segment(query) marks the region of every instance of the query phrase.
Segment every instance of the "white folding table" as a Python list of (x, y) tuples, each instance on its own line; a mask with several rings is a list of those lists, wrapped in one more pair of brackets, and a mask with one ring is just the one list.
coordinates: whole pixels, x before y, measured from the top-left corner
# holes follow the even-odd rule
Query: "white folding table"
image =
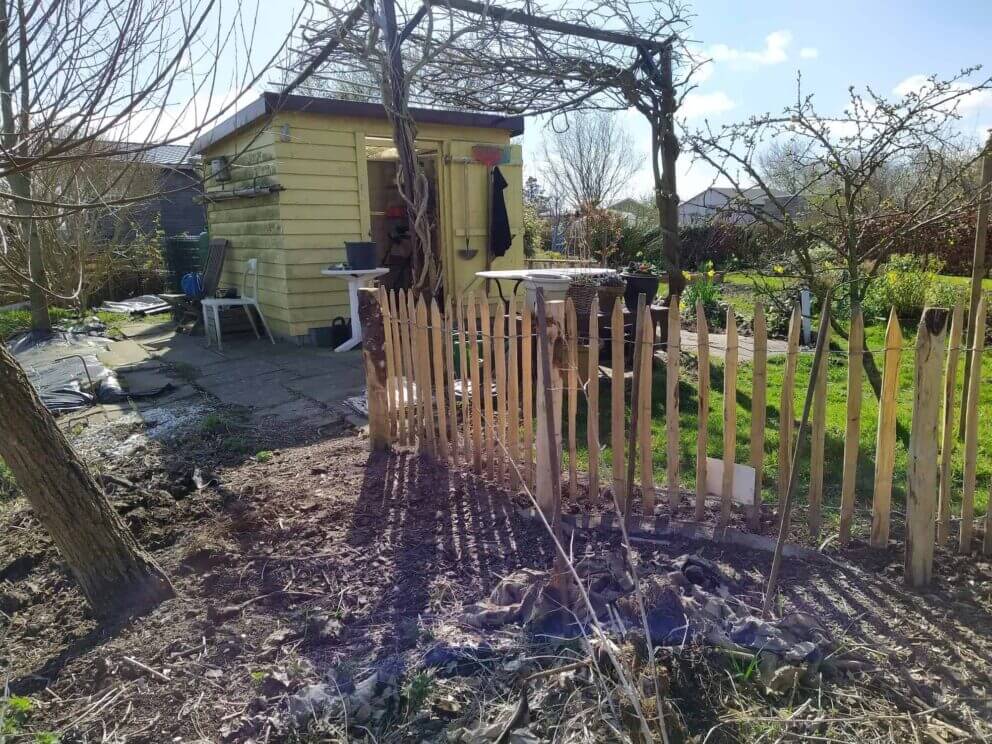
[(352, 333), (352, 338), (335, 348), (335, 352), (343, 352), (355, 348), (362, 340), (361, 324), (358, 313), (358, 289), (367, 286), (376, 278), (388, 273), (389, 269), (381, 267), (367, 270), (345, 269), (336, 269), (328, 268), (321, 271), (321, 275), (342, 279), (347, 281), (349, 297)]

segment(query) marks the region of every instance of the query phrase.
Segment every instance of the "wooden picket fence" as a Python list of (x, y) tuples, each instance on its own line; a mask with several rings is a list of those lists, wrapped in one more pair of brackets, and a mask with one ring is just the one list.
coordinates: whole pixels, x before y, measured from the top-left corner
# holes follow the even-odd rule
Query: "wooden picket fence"
[[(609, 356), (613, 379), (609, 400), (600, 401), (600, 327), (592, 321), (583, 336), (572, 301), (545, 303), (547, 343), (539, 337), (536, 311), (516, 296), (505, 303), (471, 293), (443, 304), (423, 302), (405, 291), (389, 292), (382, 288), (360, 291), (372, 447), (377, 450), (396, 444), (416, 446), (435, 457), (513, 487), (528, 487), (546, 514), (560, 514), (547, 462), (567, 463), (567, 488), (573, 497), (579, 485), (577, 423), (580, 406), (585, 406), (587, 466), (584, 479), (591, 494), (609, 487), (628, 516), (639, 496), (642, 515), (653, 515), (659, 490), (655, 484), (651, 429), (652, 380), (658, 331), (643, 301), (634, 314), (633, 333), (625, 335), (623, 308), (617, 301), (608, 320), (603, 356)], [(905, 531), (907, 582), (924, 586), (931, 578), (934, 546), (950, 540), (952, 517), (951, 459), (955, 448), (954, 398), (960, 354), (972, 354), (972, 369), (980, 370), (985, 318), (984, 300), (977, 314), (976, 347), (962, 350), (963, 310), (928, 309), (921, 320), (915, 346), (914, 403), (908, 456)], [(795, 449), (803, 443), (809, 453), (808, 530), (817, 539), (822, 531), (827, 385), (826, 362), (813, 371), (812, 411), (808, 442), (796, 443), (794, 403), (801, 319), (796, 307), (789, 326), (779, 411), (778, 490), (784, 499)], [(722, 462), (735, 463), (739, 353), (742, 344), (732, 310), (728, 310), (722, 413), (709, 410), (711, 340), (701, 305), (697, 309), (698, 405), (693, 519), (704, 520), (706, 502), (708, 419), (722, 414)], [(904, 342), (894, 311), (887, 328), (877, 429), (870, 544), (878, 549), (888, 546), (896, 443), (898, 372)], [(838, 541), (848, 543), (855, 514), (855, 490), (862, 411), (862, 317), (855, 313), (851, 320), (847, 372), (847, 408)], [(765, 312), (758, 303), (753, 321), (750, 450), (754, 481), (736, 487), (755, 496), (743, 507), (751, 530), (758, 529), (765, 447), (768, 361)], [(678, 312), (668, 315), (666, 366), (666, 440), (665, 503), (672, 516), (680, 509), (680, 421), (679, 412), (680, 321)], [(970, 554), (974, 535), (980, 372), (970, 376), (963, 445), (964, 477), (960, 492), (959, 552)], [(733, 516), (735, 467), (722, 467), (717, 527), (728, 527)], [(602, 482), (600, 406), (609, 406), (612, 481)], [(985, 516), (983, 551), (992, 555), (991, 509)], [(545, 395), (551, 395), (554, 417), (552, 433), (545, 422)], [(548, 347), (550, 379), (545, 383), (540, 348)], [(621, 375), (631, 357), (632, 384), (628, 395)], [(589, 317), (599, 316), (595, 299)]]

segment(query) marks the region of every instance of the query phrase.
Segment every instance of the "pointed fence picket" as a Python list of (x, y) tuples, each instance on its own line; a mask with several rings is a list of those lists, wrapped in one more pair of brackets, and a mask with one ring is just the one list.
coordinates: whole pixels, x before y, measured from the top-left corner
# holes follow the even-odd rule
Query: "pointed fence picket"
[[(533, 489), (539, 503), (561, 510), (547, 490), (562, 480), (540, 470), (539, 462), (568, 463), (568, 498), (577, 499), (584, 484), (597, 495), (604, 480), (628, 517), (639, 490), (643, 516), (655, 512), (655, 469), (665, 457), (666, 511), (673, 517), (705, 519), (708, 496), (717, 501), (719, 526), (729, 525), (741, 493), (754, 495), (739, 506), (751, 531), (760, 528), (762, 483), (775, 481), (765, 470), (769, 359), (764, 308), (756, 305), (751, 339), (739, 337), (734, 311), (727, 312), (723, 360), (723, 406), (719, 440), (723, 474), (708, 486), (710, 438), (710, 367), (714, 346), (702, 304), (696, 305), (696, 347), (682, 345), (677, 304), (668, 317), (665, 394), (654, 401), (655, 326), (647, 303), (627, 314), (618, 302), (603, 318), (595, 300), (586, 319), (570, 301), (545, 303), (549, 343), (539, 343), (535, 309), (515, 296), (500, 304), (473, 293), (447, 299), (441, 306), (404, 291), (362, 290), (363, 352), (369, 387), (370, 436), (373, 446), (407, 445), (498, 482)], [(920, 586), (930, 580), (935, 545), (949, 540), (955, 522), (954, 503), (960, 498), (958, 549), (964, 554), (974, 549), (981, 375), (970, 375), (961, 454), (963, 480), (954, 483), (954, 404), (960, 354), (969, 355), (972, 368), (980, 368), (985, 333), (978, 332), (972, 349), (962, 348), (962, 307), (952, 313), (928, 309), (917, 333), (905, 533), (907, 581)], [(842, 443), (838, 537), (843, 542), (867, 533), (873, 547), (886, 547), (891, 533), (893, 481), (898, 446), (897, 421), (900, 362), (905, 350), (898, 317), (890, 315), (883, 349), (865, 350), (861, 313), (852, 313), (845, 388), (846, 424), (830, 434)], [(798, 447), (800, 467), (809, 467), (808, 528), (816, 540), (823, 527), (829, 385), (826, 362), (812, 379), (799, 379), (799, 309), (791, 316), (785, 357), (774, 361), (783, 371), (778, 420), (778, 493)], [(857, 493), (864, 355), (878, 351), (884, 356), (871, 493)], [(754, 470), (753, 483), (735, 483), (739, 388), (739, 375), (749, 362), (751, 369), (749, 463)], [(681, 410), (679, 384), (687, 385), (682, 353), (697, 355), (694, 471), (681, 473), (680, 458), (693, 461), (693, 453), (680, 450), (686, 411)], [(797, 386), (813, 385), (809, 442), (793, 441), (794, 401)], [(609, 360), (608, 437), (600, 432), (601, 343)], [(551, 354), (547, 387), (542, 378), (541, 347)], [(870, 529), (864, 526), (857, 504), (871, 502)], [(974, 318), (977, 329), (985, 329), (985, 301)], [(992, 553), (988, 515), (982, 552)], [(681, 493), (694, 479), (695, 493), (687, 505)], [(654, 437), (664, 431), (665, 447), (654, 447)], [(580, 441), (589, 459), (582, 473)], [(553, 412), (554, 428), (546, 427), (548, 409)], [(627, 399), (624, 372), (632, 378)], [(752, 348), (750, 359), (739, 354)]]

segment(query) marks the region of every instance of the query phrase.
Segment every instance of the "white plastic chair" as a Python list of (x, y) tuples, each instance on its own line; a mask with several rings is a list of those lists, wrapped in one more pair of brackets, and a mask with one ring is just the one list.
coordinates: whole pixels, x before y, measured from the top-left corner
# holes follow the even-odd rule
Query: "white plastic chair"
[(215, 338), (218, 350), (222, 350), (222, 336), (220, 318), (220, 309), (231, 307), (244, 307), (246, 313), (257, 338), (261, 339), (251, 308), (257, 312), (265, 331), (271, 342), (276, 344), (258, 303), (258, 258), (247, 259), (245, 272), (243, 276), (241, 298), (206, 298), (201, 301), (207, 343), (209, 347), (212, 338)]

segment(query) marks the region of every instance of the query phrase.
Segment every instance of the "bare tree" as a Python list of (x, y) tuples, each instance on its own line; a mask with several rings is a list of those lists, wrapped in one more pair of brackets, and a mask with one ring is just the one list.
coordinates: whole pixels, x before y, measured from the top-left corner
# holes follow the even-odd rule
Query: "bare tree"
[(553, 120), (546, 129), (543, 151), (545, 179), (553, 193), (561, 195), (570, 208), (580, 213), (592, 208), (604, 208), (626, 191), (641, 162), (632, 139), (614, 113), (599, 111), (560, 117), (564, 122)]

